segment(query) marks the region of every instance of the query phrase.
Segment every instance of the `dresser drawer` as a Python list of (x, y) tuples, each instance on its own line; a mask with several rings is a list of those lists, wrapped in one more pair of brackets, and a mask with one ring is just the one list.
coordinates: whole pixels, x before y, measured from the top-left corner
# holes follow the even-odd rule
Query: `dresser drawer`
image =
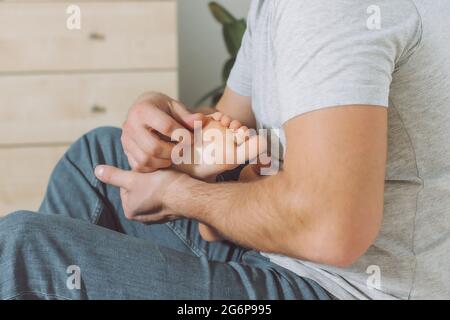
[(2, 178), (0, 180), (0, 217), (17, 210), (37, 210), (43, 198), (50, 175), (57, 162), (64, 153), (67, 147), (63, 146), (56, 147), (28, 148), (0, 148), (0, 174)]
[(69, 16), (66, 11), (69, 4), (61, 1), (53, 2), (0, 2), (0, 72), (107, 70), (148, 69), (177, 69), (176, 1), (166, 1), (77, 2), (81, 9), (81, 30), (69, 30), (66, 26), (66, 21)]
[(49, 75), (30, 75), (0, 76), (0, 145), (11, 145), (27, 143), (70, 143), (89, 130), (96, 127), (106, 125), (121, 126), (130, 107), (140, 94), (146, 91), (151, 90), (163, 92), (173, 97), (177, 97), (177, 72), (163, 72), (139, 73), (130, 73)]

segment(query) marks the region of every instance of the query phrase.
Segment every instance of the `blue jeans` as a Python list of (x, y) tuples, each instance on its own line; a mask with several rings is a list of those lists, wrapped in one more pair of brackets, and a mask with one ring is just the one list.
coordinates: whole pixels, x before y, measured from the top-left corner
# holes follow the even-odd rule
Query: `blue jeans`
[(272, 263), (257, 252), (243, 248), (229, 242), (208, 243), (200, 238), (197, 221), (184, 220), (158, 225), (146, 225), (128, 220), (124, 217), (118, 189), (101, 183), (94, 177), (93, 168), (99, 164), (109, 164), (125, 169), (130, 169), (120, 142), (121, 130), (113, 128), (100, 128), (90, 132), (73, 144), (57, 165), (51, 177), (46, 195), (38, 213), (16, 212), (0, 220), (0, 299), (331, 299), (330, 295), (315, 282), (302, 278), (287, 270)]

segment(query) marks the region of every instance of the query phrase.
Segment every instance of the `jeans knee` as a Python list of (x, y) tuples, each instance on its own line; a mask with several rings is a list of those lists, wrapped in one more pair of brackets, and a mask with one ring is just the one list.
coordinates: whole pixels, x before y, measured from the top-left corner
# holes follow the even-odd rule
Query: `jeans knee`
[(26, 242), (28, 246), (40, 245), (47, 241), (49, 235), (52, 230), (59, 230), (64, 225), (63, 222), (57, 220), (57, 215), (53, 215), (40, 213), (36, 213), (28, 211), (18, 211), (8, 215), (0, 220), (0, 246), (6, 246), (19, 247)]
[(97, 142), (101, 144), (107, 144), (116, 143), (120, 142), (121, 134), (122, 134), (122, 130), (116, 127), (106, 126), (102, 127), (99, 127), (92, 130), (87, 133), (86, 133), (84, 137), (89, 141), (93, 141)]
[(118, 166), (123, 162), (125, 158), (122, 146), (121, 139), (122, 130), (114, 127), (100, 127), (95, 129), (94, 129), (84, 135), (73, 144), (66, 153), (66, 159), (69, 159), (72, 164), (75, 164), (84, 171), (92, 174), (92, 168), (99, 164), (108, 164)]
[(23, 224), (29, 222), (29, 220), (34, 218), (35, 213), (28, 211), (24, 210), (20, 210), (9, 214), (4, 217), (0, 220), (2, 224), (7, 224), (11, 225)]
[(18, 235), (19, 234), (27, 234), (27, 228), (32, 222), (32, 221), (36, 220), (38, 214), (28, 211), (18, 211), (10, 214), (0, 219), (0, 234), (4, 234), (10, 236), (14, 234)]

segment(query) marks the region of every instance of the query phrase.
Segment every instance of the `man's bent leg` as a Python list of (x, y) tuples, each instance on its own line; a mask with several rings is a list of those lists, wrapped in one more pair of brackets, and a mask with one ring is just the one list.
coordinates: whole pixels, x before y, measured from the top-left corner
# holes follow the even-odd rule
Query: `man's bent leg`
[(60, 214), (100, 225), (121, 232), (127, 231), (120, 216), (121, 204), (118, 188), (104, 185), (95, 177), (94, 172), (95, 167), (100, 164), (110, 164), (125, 170), (130, 169), (120, 141), (121, 129), (110, 127), (101, 127), (93, 130), (83, 136), (73, 144), (58, 163), (51, 175), (46, 194), (39, 210), (40, 213)]
[(45, 197), (39, 211), (42, 213), (62, 215), (92, 223), (113, 230), (181, 251), (199, 256), (205, 256), (211, 260), (219, 261), (240, 260), (245, 250), (225, 241), (218, 243), (208, 243), (202, 240), (198, 230), (198, 223), (194, 221), (181, 220), (161, 225), (154, 225), (150, 226), (128, 220), (124, 215), (120, 198), (119, 189), (102, 183), (95, 177), (94, 172), (95, 167), (100, 164), (106, 164), (127, 170), (131, 169), (121, 143), (121, 130), (113, 127), (103, 127), (90, 131), (73, 144), (58, 163), (51, 176)]
[(53, 216), (23, 212), (18, 212), (0, 220), (0, 299), (42, 298), (59, 299), (251, 299), (328, 299), (329, 295), (314, 283), (275, 268), (270, 263), (249, 258), (245, 263), (232, 262), (228, 263), (216, 262), (152, 244), (146, 241), (108, 230), (80, 220), (76, 220), (61, 216)]

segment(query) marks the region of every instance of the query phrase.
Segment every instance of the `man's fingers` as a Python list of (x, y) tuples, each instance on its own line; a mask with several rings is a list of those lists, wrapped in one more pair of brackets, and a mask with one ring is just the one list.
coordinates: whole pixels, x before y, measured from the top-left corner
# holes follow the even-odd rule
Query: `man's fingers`
[(197, 113), (193, 114), (190, 114), (186, 116), (183, 117), (181, 121), (189, 128), (193, 130), (195, 128), (195, 124), (197, 121), (202, 122), (202, 126), (203, 124), (205, 119), (205, 115), (201, 113)]
[(192, 113), (188, 110), (188, 109), (184, 104), (180, 102), (175, 100), (171, 100), (170, 103), (170, 111), (172, 116), (178, 120), (182, 119), (183, 117), (188, 115)]
[(110, 166), (104, 165), (100, 165), (95, 168), (95, 174), (98, 179), (104, 183), (112, 185), (123, 189), (128, 190), (131, 185), (132, 180), (134, 175), (134, 173), (130, 171), (126, 171)]
[(205, 115), (201, 113), (192, 113), (180, 102), (175, 100), (171, 102), (171, 115), (180, 123), (186, 127), (193, 130), (194, 129), (194, 125), (196, 121), (201, 121), (202, 123), (205, 118)]
[(161, 168), (167, 168), (172, 164), (171, 160), (167, 160), (156, 158), (150, 157), (141, 150), (134, 141), (135, 140), (130, 139), (127, 143), (127, 156), (129, 164), (134, 171), (142, 173), (150, 173), (155, 171)]
[(187, 130), (186, 128), (177, 121), (170, 115), (163, 111), (155, 107), (153, 108), (148, 108), (140, 115), (144, 117), (144, 122), (152, 129), (167, 137), (172, 137), (173, 132), (178, 129), (182, 129)]
[(156, 134), (142, 127), (138, 127), (140, 128), (136, 128), (136, 131), (132, 138), (142, 151), (150, 158), (156, 158), (169, 160), (171, 159), (172, 149), (176, 146), (172, 143), (163, 140)]

